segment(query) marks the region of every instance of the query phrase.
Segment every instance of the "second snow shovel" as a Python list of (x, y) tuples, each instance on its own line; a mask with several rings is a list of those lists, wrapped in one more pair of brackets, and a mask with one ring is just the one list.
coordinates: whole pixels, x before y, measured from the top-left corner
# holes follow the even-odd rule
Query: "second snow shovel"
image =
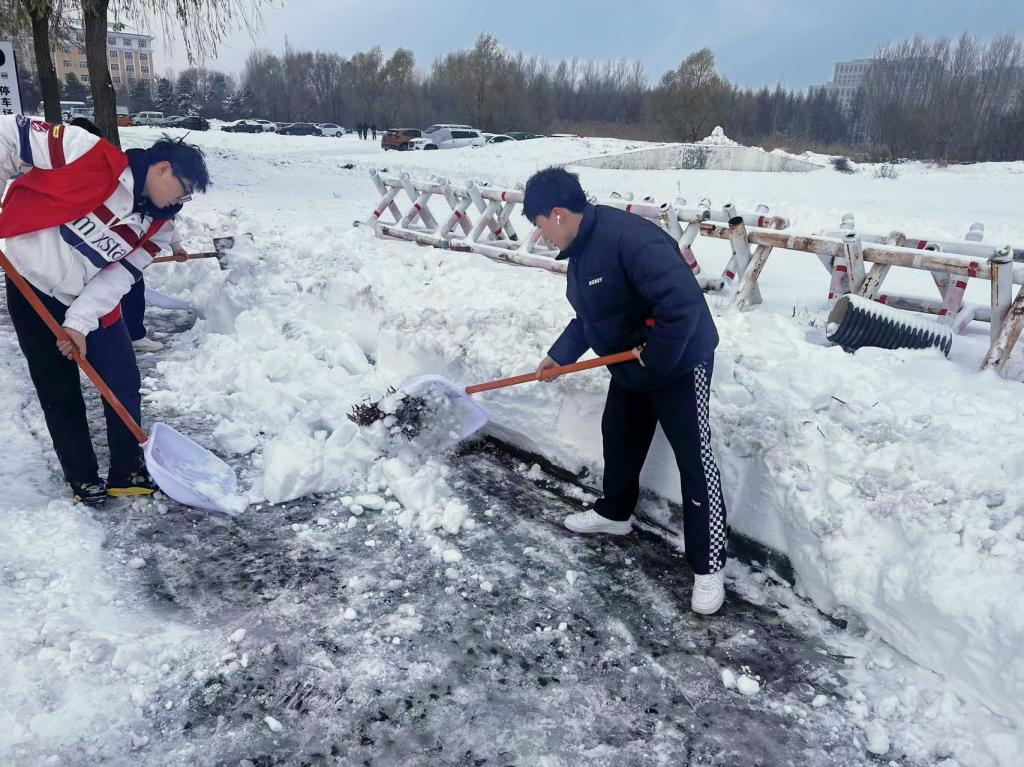
[(393, 434), (442, 447), (449, 446), (469, 437), (485, 426), (489, 419), (486, 411), (470, 396), (478, 393), (534, 381), (550, 379), (566, 374), (636, 360), (639, 356), (637, 350), (622, 352), (568, 365), (550, 368), (542, 374), (534, 372), (469, 386), (464, 388), (438, 375), (420, 376), (404, 383), (397, 389), (391, 390), (379, 401), (361, 403), (353, 407), (348, 419), (362, 426), (368, 426), (379, 421)]
[[(95, 369), (75, 348), (74, 359), (143, 447), (147, 469), (161, 490), (176, 501), (189, 506), (223, 513), (233, 516), (245, 510), (246, 502), (237, 489), (237, 479), (232, 468), (212, 453), (163, 423), (154, 424), (151, 435), (147, 436)], [(4, 253), (0, 250), (0, 266), (58, 339), (68, 339), (67, 335), (27, 282), (14, 268)]]
[(244, 233), (239, 235), (218, 237), (213, 238), (214, 251), (191, 253), (180, 255), (159, 256), (153, 259), (153, 263), (178, 262), (209, 258), (216, 258), (221, 269), (225, 268), (224, 259), (225, 254), (238, 244), (244, 243), (254, 245), (254, 239), (252, 233)]

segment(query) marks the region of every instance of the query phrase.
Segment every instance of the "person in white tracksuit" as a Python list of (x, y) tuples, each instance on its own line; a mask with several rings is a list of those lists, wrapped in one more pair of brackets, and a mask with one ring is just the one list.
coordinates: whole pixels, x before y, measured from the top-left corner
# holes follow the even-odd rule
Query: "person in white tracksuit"
[(173, 229), (169, 224), (194, 192), (205, 191), (211, 182), (201, 149), (166, 137), (147, 149), (120, 150), (85, 130), (72, 126), (54, 125), (20, 116), (0, 116), (0, 184), (21, 173), (9, 186), (0, 211), (0, 238), (4, 238), (6, 255), (66, 331), (68, 339), (58, 342), (10, 280), (6, 284), (7, 307), (41, 404), (58, 459), (76, 500), (99, 506), (107, 496), (150, 494), (156, 487), (146, 471), (140, 446), (112, 409), (104, 405), (110, 460), (107, 480), (101, 479), (89, 431), (72, 345), (86, 356), (136, 420), (141, 419), (140, 376), (119, 303), (160, 250), (170, 247)]

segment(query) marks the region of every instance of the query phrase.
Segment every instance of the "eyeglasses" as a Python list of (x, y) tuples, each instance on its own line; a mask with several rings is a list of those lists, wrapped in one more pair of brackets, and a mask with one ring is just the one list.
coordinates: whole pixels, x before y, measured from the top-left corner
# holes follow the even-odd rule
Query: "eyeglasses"
[(172, 167), (171, 173), (179, 182), (184, 193), (174, 200), (174, 204), (183, 204), (192, 200), (193, 196), (193, 188), (175, 172)]

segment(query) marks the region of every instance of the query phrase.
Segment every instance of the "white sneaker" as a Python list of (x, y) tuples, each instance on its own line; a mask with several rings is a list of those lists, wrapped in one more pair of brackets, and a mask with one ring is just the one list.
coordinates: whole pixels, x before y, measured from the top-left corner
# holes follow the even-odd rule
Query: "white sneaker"
[(164, 345), (160, 342), (147, 337), (144, 337), (133, 342), (133, 348), (139, 352), (155, 352), (163, 349)]
[(564, 521), (565, 527), (577, 533), (605, 533), (621, 535), (629, 534), (632, 530), (631, 521), (632, 517), (624, 521), (618, 521), (607, 519), (591, 509), (586, 511), (572, 514), (566, 517)]
[(725, 596), (724, 585), (724, 571), (721, 570), (715, 573), (704, 575), (696, 575), (691, 600), (691, 610), (703, 615), (711, 615), (717, 612), (723, 605)]

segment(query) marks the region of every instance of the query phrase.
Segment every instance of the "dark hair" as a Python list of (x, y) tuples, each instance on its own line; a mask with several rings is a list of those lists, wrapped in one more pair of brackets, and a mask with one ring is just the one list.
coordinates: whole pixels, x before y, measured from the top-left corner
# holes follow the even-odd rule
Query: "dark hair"
[(164, 161), (170, 162), (175, 176), (190, 183), (193, 191), (205, 192), (211, 183), (203, 152), (198, 146), (184, 143), (183, 139), (174, 139), (166, 135), (158, 141), (148, 150), (149, 160), (153, 163)]
[(80, 128), (94, 135), (102, 138), (102, 134), (100, 130), (93, 122), (86, 118), (82, 117), (77, 117), (70, 122), (68, 125)]
[(587, 199), (576, 174), (571, 173), (560, 167), (549, 167), (534, 174), (527, 182), (524, 195), (523, 213), (532, 222), (540, 215), (547, 216), (554, 207), (561, 207), (577, 213), (582, 212), (587, 204)]

